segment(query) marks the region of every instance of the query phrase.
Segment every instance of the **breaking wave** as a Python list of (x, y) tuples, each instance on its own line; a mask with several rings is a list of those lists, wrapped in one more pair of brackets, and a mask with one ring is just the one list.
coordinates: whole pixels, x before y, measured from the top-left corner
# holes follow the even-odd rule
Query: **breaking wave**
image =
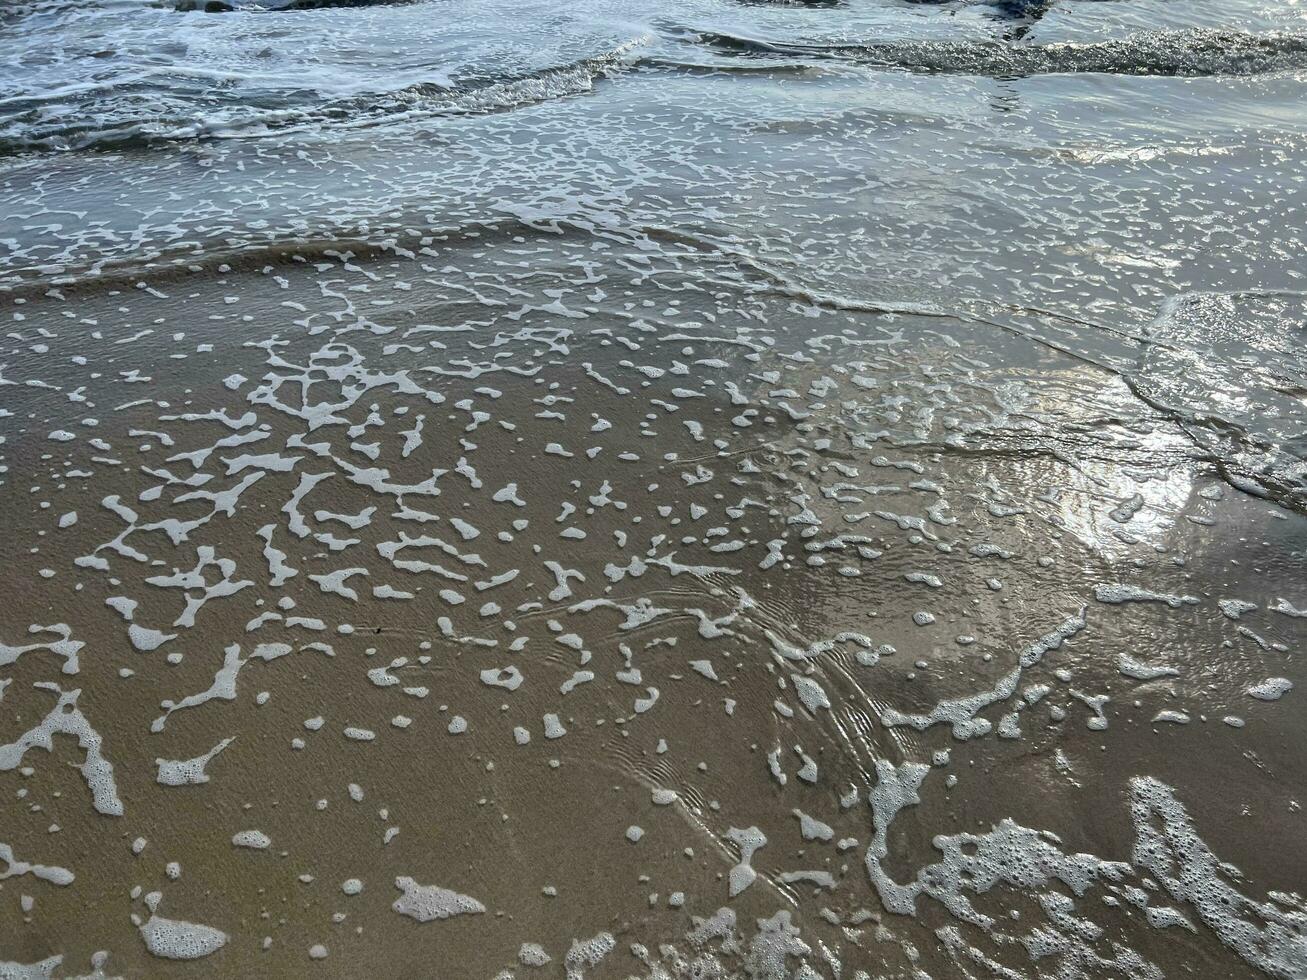
[(991, 40), (928, 40), (849, 45), (815, 45), (783, 43), (724, 33), (695, 33), (694, 39), (724, 53), (749, 57), (798, 57), (854, 60), (862, 64), (925, 74), (955, 74), (1010, 77), (1050, 74), (1093, 73), (1141, 76), (1242, 76), (1307, 69), (1307, 36), (1287, 32), (1255, 34), (1224, 30), (1194, 29), (1177, 31), (1148, 31), (1122, 39), (1085, 43), (1026, 44)]
[[(50, 111), (63, 98), (57, 93), (0, 100), (0, 148), (0, 155), (39, 151), (126, 149), (182, 140), (250, 137), (325, 127), (364, 126), (398, 118), (460, 116), (499, 112), (590, 92), (596, 83), (631, 63), (642, 42), (635, 41), (603, 54), (571, 63), (517, 74), (460, 83), (437, 80), (420, 81), (389, 92), (360, 94), (313, 104), (312, 93), (301, 93), (303, 105), (289, 105), (282, 94), (264, 104), (254, 101), (197, 112), (192, 92), (164, 95), (149, 76), (107, 89), (94, 89), (83, 93), (84, 111), (74, 111), (65, 103)], [(106, 113), (97, 110), (107, 103), (116, 107)]]

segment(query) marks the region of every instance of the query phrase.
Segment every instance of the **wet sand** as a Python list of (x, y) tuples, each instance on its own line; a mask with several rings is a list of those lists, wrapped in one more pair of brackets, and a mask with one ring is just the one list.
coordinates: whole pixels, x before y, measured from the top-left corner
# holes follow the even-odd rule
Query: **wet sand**
[(755, 977), (1298, 976), (1307, 965), (1301, 735), (1304, 516), (1230, 485), (1228, 471), (1180, 421), (1141, 400), (1120, 374), (1023, 337), (1018, 322), (849, 308), (793, 292), (717, 251), (638, 235), (590, 236), (503, 221), (472, 236), (418, 239), (356, 256), (292, 249), (240, 261), (6, 295), (4, 451), (0, 764), (9, 873), (0, 884), (2, 954), (18, 977), (85, 974), (101, 950), (105, 976)]

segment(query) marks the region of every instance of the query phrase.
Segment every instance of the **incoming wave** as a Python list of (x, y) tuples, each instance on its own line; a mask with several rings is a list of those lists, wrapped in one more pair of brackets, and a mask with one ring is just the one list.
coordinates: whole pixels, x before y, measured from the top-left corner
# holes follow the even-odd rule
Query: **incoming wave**
[(227, 13), (241, 11), (280, 12), (290, 12), (337, 8), (347, 8), (381, 6), (417, 2), (417, 0), (175, 0), (174, 9), (179, 12)]
[(853, 60), (868, 65), (925, 74), (956, 74), (1005, 77), (1071, 73), (1095, 73), (1141, 76), (1242, 76), (1307, 69), (1307, 35), (1283, 32), (1261, 34), (1205, 29), (1176, 31), (1148, 31), (1117, 40), (1081, 43), (1028, 44), (988, 40), (949, 41), (945, 40), (897, 41), (855, 45), (814, 45), (785, 43), (715, 32), (688, 32), (686, 38), (726, 54), (747, 57), (797, 57)]
[(57, 115), (48, 111), (55, 96), (5, 100), (4, 108), (14, 114), (0, 128), (0, 156), (34, 151), (117, 150), (188, 140), (256, 137), (328, 127), (359, 127), (408, 118), (477, 115), (501, 112), (590, 92), (596, 82), (637, 62), (644, 40), (640, 38), (605, 53), (568, 64), (457, 84), (444, 80), (418, 82), (390, 92), (368, 93), (298, 106), (262, 105), (252, 102), (198, 112), (191, 102), (180, 103), (170, 111), (162, 92), (153, 91), (148, 79), (137, 79), (123, 85), (118, 95), (119, 112), (97, 114), (97, 108), (114, 89), (94, 91), (97, 106), (59, 105)]

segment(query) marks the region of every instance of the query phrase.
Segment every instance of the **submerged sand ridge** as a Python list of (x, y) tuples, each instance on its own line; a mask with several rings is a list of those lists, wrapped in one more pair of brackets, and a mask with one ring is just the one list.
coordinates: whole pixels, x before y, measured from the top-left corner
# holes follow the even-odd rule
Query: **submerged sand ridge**
[(748, 269), (721, 279), (730, 257), (642, 235), (520, 234), (492, 258), (468, 242), (175, 274), (139, 286), (24, 296), (6, 341), (3, 502), (8, 519), (0, 782), (5, 794), (5, 957), (32, 976), (164, 975), (187, 959), (216, 976), (905, 976), (1007, 971), (1016, 976), (1300, 975), (1307, 953), (1300, 849), (1295, 655), (1304, 635), (1303, 516), (1234, 488), (1204, 442), (1110, 371), (975, 319), (846, 308), (786, 295)]

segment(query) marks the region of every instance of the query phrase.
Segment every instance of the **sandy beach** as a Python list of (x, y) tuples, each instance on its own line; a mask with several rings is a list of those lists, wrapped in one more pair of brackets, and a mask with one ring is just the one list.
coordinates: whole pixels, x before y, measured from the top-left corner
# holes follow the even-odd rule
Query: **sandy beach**
[[(992, 79), (983, 63), (866, 69), (842, 46), (799, 73), (775, 61), (813, 56), (776, 35), (758, 60), (635, 70), (529, 106), (365, 131), (3, 158), (0, 373), (0, 977), (838, 978), (1303, 976), (1307, 968), (1301, 647), (1306, 633), (1301, 235), (1261, 221), (1300, 204), (1301, 133), (1273, 109), (1299, 97), (1302, 73), (1168, 47), (1196, 77), (1178, 80), (1151, 46), (1133, 74), (998, 34), (967, 57), (1022, 43), (1018, 76), (1057, 56), (1064, 80)], [(1143, 93), (1153, 114), (1221, 92), (1225, 108), (1107, 146), (1123, 91)], [(767, 25), (828, 23), (806, 8), (759, 14)], [(982, 140), (991, 85), (1013, 98)], [(1195, 199), (1216, 218), (1177, 221)]]

